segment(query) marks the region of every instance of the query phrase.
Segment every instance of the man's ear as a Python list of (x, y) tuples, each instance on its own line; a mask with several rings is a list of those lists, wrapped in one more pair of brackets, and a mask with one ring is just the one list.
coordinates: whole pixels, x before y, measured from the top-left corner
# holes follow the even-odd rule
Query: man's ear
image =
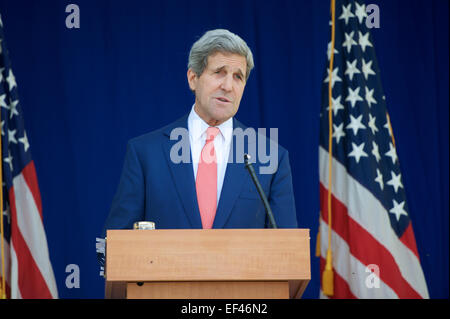
[(187, 78), (189, 85), (190, 88), (194, 93), (195, 91), (198, 78), (196, 73), (191, 69), (188, 69), (187, 74)]

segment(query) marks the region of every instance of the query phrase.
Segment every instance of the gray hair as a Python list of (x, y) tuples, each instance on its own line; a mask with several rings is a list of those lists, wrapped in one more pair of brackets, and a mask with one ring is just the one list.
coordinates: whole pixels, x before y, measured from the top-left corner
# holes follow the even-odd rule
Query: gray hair
[(192, 69), (199, 78), (207, 66), (208, 58), (209, 56), (217, 52), (226, 52), (238, 54), (246, 58), (247, 65), (246, 72), (246, 82), (249, 77), (250, 73), (254, 66), (253, 56), (251, 51), (244, 40), (237, 35), (225, 29), (217, 29), (215, 30), (207, 31), (201, 38), (194, 43), (190, 51), (188, 65), (188, 69)]

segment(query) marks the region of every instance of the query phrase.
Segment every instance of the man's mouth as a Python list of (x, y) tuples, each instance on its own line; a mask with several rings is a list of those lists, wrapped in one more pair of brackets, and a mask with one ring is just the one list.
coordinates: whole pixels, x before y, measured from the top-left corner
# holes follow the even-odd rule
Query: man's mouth
[(230, 103), (231, 101), (228, 99), (224, 97), (217, 97), (216, 99), (222, 102), (226, 103)]

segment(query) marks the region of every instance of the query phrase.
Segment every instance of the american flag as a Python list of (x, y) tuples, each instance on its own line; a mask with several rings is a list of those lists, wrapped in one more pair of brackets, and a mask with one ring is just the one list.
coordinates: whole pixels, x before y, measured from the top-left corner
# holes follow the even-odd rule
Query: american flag
[(43, 223), (41, 199), (34, 163), (31, 156), (30, 146), (24, 126), (23, 114), (19, 100), (16, 80), (11, 65), (6, 47), (2, 21), (0, 16), (0, 84), (1, 128), (2, 178), (2, 194), (3, 208), (2, 212), (3, 228), (2, 252), (0, 262), (0, 287), (2, 287), (2, 297), (19, 298), (57, 298), (58, 296), (56, 284), (49, 256), (46, 236)]
[[(429, 298), (428, 292), (416, 244), (400, 168), (382, 86), (372, 38), (366, 23), (366, 5), (361, 1), (337, 1), (335, 3), (335, 32), (334, 49), (330, 40), (327, 54), (328, 58), (327, 69), (324, 73), (319, 154), (321, 215), (320, 222), (320, 271), (322, 275), (326, 266), (328, 247), (331, 242), (332, 290), (324, 286), (326, 280), (322, 277), (320, 297), (337, 298)], [(329, 63), (333, 53), (333, 61), (331, 74), (332, 101), (331, 216), (331, 236), (329, 237), (328, 193), (330, 172), (329, 143)]]

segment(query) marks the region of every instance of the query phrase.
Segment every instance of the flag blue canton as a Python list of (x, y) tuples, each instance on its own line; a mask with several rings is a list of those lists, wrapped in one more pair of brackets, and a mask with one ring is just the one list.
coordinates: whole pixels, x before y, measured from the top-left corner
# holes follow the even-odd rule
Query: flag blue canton
[[(333, 118), (332, 143), (332, 157), (346, 167), (348, 173), (371, 192), (381, 203), (388, 213), (391, 227), (400, 238), (410, 223), (405, 191), (402, 182), (399, 161), (395, 147), (390, 124), (372, 37), (366, 25), (366, 6), (360, 1), (341, 1), (337, 0), (336, 5), (334, 60), (332, 75), (332, 114)], [(329, 125), (329, 100), (328, 95), (329, 69), (323, 75), (320, 146), (328, 151)], [(330, 41), (327, 53), (329, 62), (332, 50)]]
[(0, 109), (2, 149), (2, 168), (3, 206), (4, 234), (7, 241), (10, 237), (10, 211), (7, 193), (12, 186), (12, 182), (14, 177), (21, 173), (23, 169), (31, 160), (30, 148), (23, 121), (21, 108), (18, 96), (16, 79), (11, 68), (11, 63), (9, 59), (4, 39), (4, 33), (2, 21), (0, 17)]
[(11, 188), (13, 178), (22, 172), (23, 168), (31, 161), (30, 147), (24, 126), (24, 121), (22, 116), (22, 112), (18, 96), (18, 92), (16, 80), (11, 67), (11, 63), (8, 57), (6, 46), (4, 42), (4, 38), (3, 25), (0, 19), (0, 92), (1, 126), (2, 149), (3, 183), (4, 191)]

